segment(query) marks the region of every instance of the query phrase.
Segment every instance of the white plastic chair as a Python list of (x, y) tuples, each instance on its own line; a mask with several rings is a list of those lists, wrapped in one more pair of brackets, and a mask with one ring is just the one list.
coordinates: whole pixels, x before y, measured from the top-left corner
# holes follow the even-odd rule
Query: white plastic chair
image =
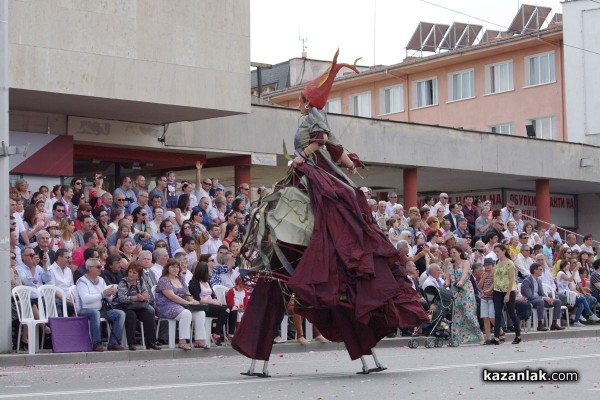
[[(12, 296), (15, 302), (19, 321), (19, 325), (17, 339), (17, 352), (19, 352), (23, 324), (28, 327), (28, 349), (29, 354), (35, 354), (35, 351), (38, 346), (37, 335), (38, 326), (47, 323), (47, 320), (44, 313), (44, 307), (40, 306), (39, 309), (39, 315), (40, 319), (35, 320), (31, 303), (31, 294), (37, 291), (31, 287), (22, 285), (12, 289)], [(42, 344), (44, 340), (45, 336), (44, 331), (42, 329)]]
[[(547, 297), (549, 297), (553, 299), (556, 297), (554, 293), (554, 292), (550, 286), (546, 284), (542, 284), (542, 286), (543, 290)], [(570, 324), (568, 308), (567, 305), (562, 305), (561, 308), (561, 315), (564, 311), (567, 328), (570, 328)], [(547, 321), (550, 322), (551, 318), (550, 313), (553, 309), (549, 308), (545, 310), (545, 312)], [(559, 327), (561, 323), (560, 318), (558, 322)]]
[(62, 289), (56, 286), (52, 285), (43, 285), (37, 288), (38, 295), (38, 299), (43, 299), (43, 307), (38, 300), (38, 308), (44, 308), (44, 314), (46, 319), (55, 317), (59, 317), (56, 302), (57, 299), (56, 294), (59, 293), (61, 294), (62, 302), (62, 314), (64, 317), (68, 317), (67, 309), (67, 305), (66, 296)]
[[(160, 326), (162, 322), (168, 322), (168, 347), (171, 349), (175, 348), (176, 327), (177, 321), (173, 319), (162, 318), (160, 317), (156, 317), (157, 319), (156, 337), (158, 340), (159, 330)], [(155, 299), (157, 285), (153, 285), (151, 289), (152, 294)], [(190, 344), (194, 343), (193, 342), (193, 323), (190, 333)], [(207, 340), (206, 343), (210, 343)]]

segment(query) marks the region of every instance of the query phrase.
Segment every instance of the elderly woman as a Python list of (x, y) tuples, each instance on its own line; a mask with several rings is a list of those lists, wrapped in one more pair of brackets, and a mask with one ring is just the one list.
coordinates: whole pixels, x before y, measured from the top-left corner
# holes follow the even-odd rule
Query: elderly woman
[(150, 295), (144, 286), (140, 278), (143, 271), (141, 264), (136, 261), (130, 263), (127, 269), (127, 275), (120, 280), (118, 284), (118, 295), (115, 300), (114, 303), (117, 308), (125, 312), (125, 329), (129, 350), (136, 351), (135, 340), (135, 333), (138, 320), (142, 321), (146, 348), (157, 350), (162, 349), (156, 343), (155, 318), (155, 313), (153, 308), (149, 303)]
[(187, 343), (191, 336), (190, 327), (193, 322), (194, 325), (194, 347), (206, 349), (210, 347), (206, 344), (206, 333), (204, 327), (206, 314), (205, 311), (192, 311), (186, 307), (193, 305), (198, 305), (201, 303), (194, 299), (190, 293), (184, 279), (180, 274), (180, 264), (174, 259), (169, 259), (163, 268), (162, 275), (159, 280), (156, 288), (155, 297), (155, 305), (157, 315), (162, 318), (173, 319), (179, 322), (179, 343), (178, 347), (187, 351), (192, 350), (192, 346)]
[(129, 238), (121, 239), (119, 250), (119, 255), (125, 259), (129, 262), (135, 260), (142, 249), (141, 245), (139, 244), (136, 245), (133, 239)]

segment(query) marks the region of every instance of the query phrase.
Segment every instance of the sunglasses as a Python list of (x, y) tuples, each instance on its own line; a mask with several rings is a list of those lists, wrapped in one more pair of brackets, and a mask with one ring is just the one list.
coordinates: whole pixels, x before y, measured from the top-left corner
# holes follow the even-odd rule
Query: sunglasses
[(204, 185), (207, 185), (212, 186), (212, 183), (210, 182), (203, 182)]
[(155, 248), (166, 248), (166, 245), (156, 245)]
[(83, 183), (81, 182), (75, 182), (75, 185), (80, 185)]
[(115, 199), (115, 201), (120, 201), (118, 202), (125, 201), (125, 199), (124, 199)]

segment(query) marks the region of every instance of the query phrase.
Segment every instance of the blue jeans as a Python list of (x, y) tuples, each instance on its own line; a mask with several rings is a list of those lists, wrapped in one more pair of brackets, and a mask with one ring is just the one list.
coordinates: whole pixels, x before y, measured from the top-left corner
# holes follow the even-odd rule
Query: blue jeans
[(586, 299), (586, 297), (582, 296), (577, 296), (575, 305), (577, 306), (575, 317), (574, 321), (577, 322), (579, 321), (581, 316), (584, 309), (589, 314), (587, 315), (591, 315), (593, 314)]
[(109, 344), (121, 344), (124, 329), (125, 317), (125, 313), (120, 310), (110, 310), (106, 311), (84, 308), (78, 311), (78, 316), (84, 316), (88, 318), (90, 327), (90, 332), (93, 344), (101, 343), (100, 318), (104, 318), (112, 324), (111, 334), (109, 338)]

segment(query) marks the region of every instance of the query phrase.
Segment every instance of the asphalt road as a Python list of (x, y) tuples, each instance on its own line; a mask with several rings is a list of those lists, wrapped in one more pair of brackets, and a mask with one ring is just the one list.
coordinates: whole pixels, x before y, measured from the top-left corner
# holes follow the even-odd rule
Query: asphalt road
[[(237, 399), (434, 399), (438, 398), (517, 399), (597, 399), (600, 395), (600, 338), (573, 338), (525, 342), (519, 345), (484, 346), (473, 345), (450, 348), (446, 347), (434, 349), (383, 348), (377, 351), (377, 356), (388, 370), (363, 376), (355, 373), (361, 369), (360, 361), (351, 361), (344, 351), (322, 351), (280, 354), (275, 346), (269, 365), (271, 378), (246, 377), (239, 374), (248, 369), (249, 361), (241, 356), (199, 358), (193, 354), (184, 359), (26, 367), (0, 368), (0, 398), (97, 399)], [(527, 368), (536, 371), (541, 368), (549, 372), (568, 370), (578, 372), (578, 382), (522, 382), (500, 383), (484, 382), (481, 377), (484, 369), (496, 371), (523, 370)], [(369, 357), (368, 362), (372, 366), (374, 361)], [(257, 362), (257, 371), (263, 366)]]

